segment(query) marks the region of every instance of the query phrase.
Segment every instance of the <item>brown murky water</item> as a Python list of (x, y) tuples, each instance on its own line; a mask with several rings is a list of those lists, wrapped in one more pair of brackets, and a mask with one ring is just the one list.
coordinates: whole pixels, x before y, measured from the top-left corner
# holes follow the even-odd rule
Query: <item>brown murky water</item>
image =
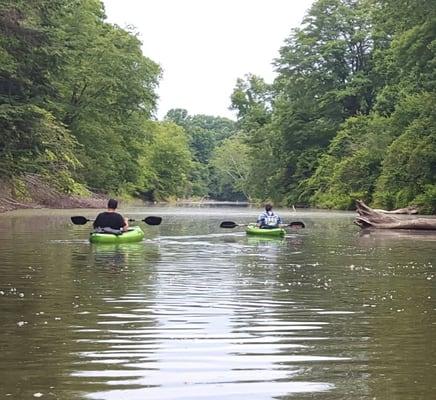
[(0, 215), (0, 398), (27, 399), (102, 399), (106, 400), (173, 399), (245, 399), (256, 400), (279, 399), (431, 399), (435, 394), (435, 295), (436, 233), (378, 232), (363, 234), (352, 224), (353, 214), (300, 211), (295, 214), (281, 211), (286, 221), (303, 220), (307, 229), (291, 233), (283, 239), (250, 238), (240, 229), (219, 229), (219, 223), (225, 219), (243, 223), (253, 221), (259, 210), (234, 207), (229, 208), (139, 208), (124, 210), (129, 216), (140, 219), (148, 215), (161, 215), (164, 219), (160, 227), (143, 226), (147, 237), (142, 243), (118, 245), (89, 245), (87, 238), (90, 226), (72, 226), (69, 215), (94, 216), (93, 210), (66, 211), (34, 210)]

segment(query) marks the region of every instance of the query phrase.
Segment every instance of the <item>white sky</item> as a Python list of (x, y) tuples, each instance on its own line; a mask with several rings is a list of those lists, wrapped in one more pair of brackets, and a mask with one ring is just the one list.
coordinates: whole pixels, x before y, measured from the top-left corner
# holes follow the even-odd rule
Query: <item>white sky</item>
[(303, 17), (314, 0), (103, 0), (109, 22), (115, 23), (124, 28), (129, 25), (133, 25), (139, 33), (143, 46), (143, 53), (161, 66), (163, 70), (163, 76), (158, 91), (160, 97), (157, 116), (161, 119), (170, 108), (185, 108), (190, 115), (203, 114), (234, 118), (234, 113), (227, 109), (230, 105), (230, 97), (237, 79), (249, 73), (257, 74), (270, 83), (274, 78), (272, 63), (284, 41), (290, 34), (292, 28), (299, 26)]

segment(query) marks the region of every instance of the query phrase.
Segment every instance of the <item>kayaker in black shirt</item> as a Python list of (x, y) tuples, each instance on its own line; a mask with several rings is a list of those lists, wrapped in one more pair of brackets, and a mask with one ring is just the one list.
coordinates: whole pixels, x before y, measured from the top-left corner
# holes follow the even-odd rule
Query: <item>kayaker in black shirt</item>
[(113, 199), (109, 199), (107, 207), (107, 211), (100, 213), (96, 218), (93, 224), (94, 229), (102, 229), (109, 228), (115, 230), (119, 230), (126, 231), (128, 228), (128, 219), (123, 217), (122, 215), (116, 212), (116, 207), (117, 209), (118, 204), (117, 200)]

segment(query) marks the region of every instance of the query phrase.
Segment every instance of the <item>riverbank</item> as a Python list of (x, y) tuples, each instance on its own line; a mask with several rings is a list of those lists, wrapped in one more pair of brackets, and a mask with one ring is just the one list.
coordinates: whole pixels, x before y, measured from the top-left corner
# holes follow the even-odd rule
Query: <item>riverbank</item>
[[(38, 176), (30, 174), (13, 183), (4, 180), (0, 180), (0, 213), (21, 209), (55, 208), (58, 209), (81, 208), (105, 208), (107, 204), (107, 195), (92, 193), (90, 191), (88, 196), (68, 195), (57, 190), (48, 184)], [(219, 201), (206, 198), (192, 198), (190, 199), (179, 199), (162, 203), (167, 204), (173, 204), (179, 206), (193, 206), (214, 205), (218, 206), (222, 205), (243, 206), (251, 204), (243, 201)]]
[(252, 203), (245, 201), (226, 201), (207, 199), (185, 199), (181, 200), (177, 200), (174, 204), (178, 206), (188, 206), (186, 207), (195, 206), (200, 206), (204, 205), (213, 206), (239, 206), (246, 207), (250, 205), (256, 203)]
[(0, 181), (0, 213), (21, 209), (54, 208), (62, 209), (75, 208), (106, 208), (107, 197), (93, 193), (88, 196), (83, 197), (74, 195), (67, 195), (53, 188), (36, 176), (26, 176), (26, 178), (14, 185), (5, 181)]

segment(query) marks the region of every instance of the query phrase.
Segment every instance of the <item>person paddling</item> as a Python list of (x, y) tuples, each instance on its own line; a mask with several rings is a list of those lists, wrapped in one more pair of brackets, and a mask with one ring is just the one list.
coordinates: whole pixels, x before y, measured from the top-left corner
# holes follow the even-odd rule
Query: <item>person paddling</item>
[(116, 212), (118, 205), (117, 200), (113, 199), (109, 199), (107, 206), (107, 211), (103, 212), (99, 214), (93, 223), (94, 230), (101, 231), (111, 233), (116, 233), (113, 231), (124, 231), (128, 230), (128, 219), (123, 217), (122, 215)]
[(280, 227), (282, 223), (282, 221), (279, 215), (275, 214), (272, 210), (272, 205), (268, 203), (266, 204), (265, 205), (265, 211), (259, 215), (258, 219), (257, 220), (257, 226), (262, 229), (272, 229)]

